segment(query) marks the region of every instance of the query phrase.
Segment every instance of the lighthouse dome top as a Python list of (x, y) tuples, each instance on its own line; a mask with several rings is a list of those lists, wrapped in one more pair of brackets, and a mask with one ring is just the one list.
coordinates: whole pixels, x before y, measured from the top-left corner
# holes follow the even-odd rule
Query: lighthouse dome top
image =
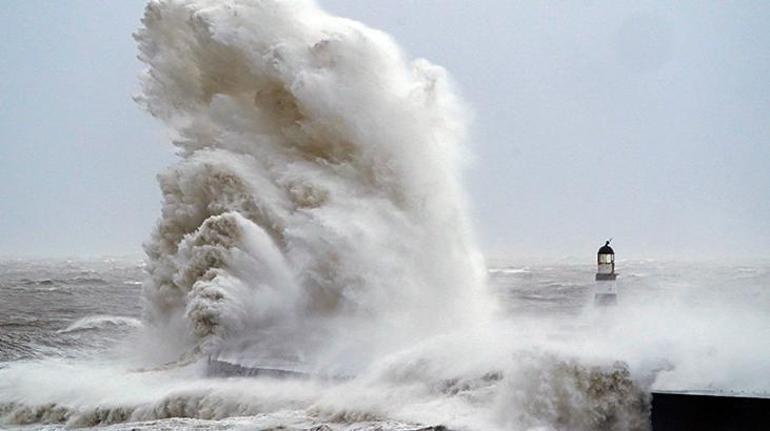
[(603, 246), (598, 250), (598, 254), (614, 254), (614, 250), (609, 246), (610, 240), (606, 241), (604, 246)]

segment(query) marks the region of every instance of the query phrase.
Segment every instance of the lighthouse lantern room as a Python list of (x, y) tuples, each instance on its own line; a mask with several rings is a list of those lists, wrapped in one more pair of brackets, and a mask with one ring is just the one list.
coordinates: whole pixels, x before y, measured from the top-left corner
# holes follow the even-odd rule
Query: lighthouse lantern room
[(611, 240), (609, 240), (598, 250), (597, 257), (597, 265), (596, 280), (598, 281), (603, 280), (612, 281), (616, 279), (617, 275), (615, 272), (615, 256), (614, 251), (609, 245)]

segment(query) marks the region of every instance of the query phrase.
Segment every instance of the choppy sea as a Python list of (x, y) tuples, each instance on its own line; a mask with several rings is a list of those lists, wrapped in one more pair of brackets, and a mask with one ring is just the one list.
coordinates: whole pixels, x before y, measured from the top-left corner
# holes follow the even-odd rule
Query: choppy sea
[[(115, 365), (129, 348), (138, 348), (133, 341), (142, 330), (141, 284), (145, 274), (141, 259), (21, 260), (0, 261), (0, 427), (30, 429), (78, 427), (109, 429), (415, 429), (442, 424), (454, 429), (567, 429), (572, 419), (563, 415), (580, 414), (580, 402), (559, 409), (561, 392), (575, 389), (580, 383), (560, 383), (566, 368), (580, 366), (593, 356), (618, 361), (643, 388), (694, 389), (768, 393), (770, 381), (770, 264), (763, 262), (749, 264), (660, 262), (651, 260), (619, 261), (617, 305), (595, 305), (592, 262), (553, 261), (525, 265), (498, 260), (488, 271), (489, 286), (500, 304), (501, 345), (510, 364), (474, 377), (475, 367), (469, 367), (478, 341), (467, 340), (468, 351), (440, 360), (440, 367), (458, 370), (454, 379), (410, 375), (420, 357), (404, 360), (403, 369), (391, 364), (389, 380), (375, 378), (362, 386), (376, 389), (377, 395), (349, 387), (351, 382), (329, 384), (218, 377), (207, 377), (199, 369), (169, 372), (174, 376), (150, 377), (125, 365)], [(604, 422), (605, 429), (622, 429), (618, 422)], [(540, 376), (532, 382), (521, 378), (521, 373)], [(502, 346), (510, 343), (507, 337), (517, 340), (515, 350)], [(582, 406), (595, 414), (598, 405), (589, 403)], [(345, 399), (345, 384), (356, 397)], [(115, 388), (123, 388), (127, 393), (116, 396)], [(440, 373), (418, 367), (419, 373)], [(554, 361), (569, 365), (554, 367)], [(505, 411), (516, 411), (511, 419)]]

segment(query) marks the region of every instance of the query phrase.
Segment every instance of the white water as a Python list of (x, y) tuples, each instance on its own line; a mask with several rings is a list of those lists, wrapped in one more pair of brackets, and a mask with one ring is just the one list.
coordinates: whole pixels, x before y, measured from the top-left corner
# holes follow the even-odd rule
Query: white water
[[(509, 317), (493, 303), (467, 218), (460, 178), (463, 163), (464, 111), (444, 71), (424, 60), (408, 61), (388, 36), (352, 21), (326, 15), (309, 1), (151, 1), (137, 37), (142, 59), (148, 66), (139, 102), (173, 130), (180, 160), (158, 177), (165, 201), (157, 229), (146, 245), (148, 278), (143, 286), (144, 321), (128, 341), (107, 355), (75, 360), (51, 359), (15, 362), (0, 370), (0, 414), (8, 424), (60, 423), (75, 426), (131, 423), (136, 427), (222, 428), (287, 426), (303, 429), (326, 423), (336, 429), (395, 429), (444, 423), (454, 429), (496, 430), (509, 429), (646, 429), (648, 392), (652, 384), (700, 385), (741, 383), (747, 389), (770, 387), (751, 375), (763, 375), (767, 361), (748, 359), (749, 371), (719, 376), (720, 372), (753, 351), (729, 340), (729, 332), (743, 327), (755, 345), (767, 320), (762, 313), (746, 313), (727, 327), (712, 324), (711, 314), (690, 313), (682, 302), (648, 306), (646, 300), (666, 301), (654, 292), (610, 310), (587, 308), (575, 315)], [(343, 380), (214, 379), (205, 377), (205, 360), (212, 355), (244, 363), (284, 361), (318, 375), (345, 376)], [(77, 321), (63, 331), (104, 326), (101, 317)], [(679, 324), (678, 319), (710, 335), (700, 339)], [(495, 274), (522, 276), (532, 272), (504, 269)], [(706, 353), (714, 360), (705, 367), (699, 359)], [(735, 318), (736, 308), (718, 315)]]

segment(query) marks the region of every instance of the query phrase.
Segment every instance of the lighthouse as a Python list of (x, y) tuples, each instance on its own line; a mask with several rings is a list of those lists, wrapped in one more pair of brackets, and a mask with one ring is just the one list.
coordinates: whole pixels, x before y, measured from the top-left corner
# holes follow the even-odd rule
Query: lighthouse
[(615, 271), (615, 254), (613, 249), (609, 246), (611, 240), (607, 240), (603, 246), (598, 249), (597, 256), (597, 271), (595, 277), (595, 292), (594, 299), (596, 304), (604, 305), (615, 304), (617, 301), (617, 289), (616, 282), (617, 274)]

